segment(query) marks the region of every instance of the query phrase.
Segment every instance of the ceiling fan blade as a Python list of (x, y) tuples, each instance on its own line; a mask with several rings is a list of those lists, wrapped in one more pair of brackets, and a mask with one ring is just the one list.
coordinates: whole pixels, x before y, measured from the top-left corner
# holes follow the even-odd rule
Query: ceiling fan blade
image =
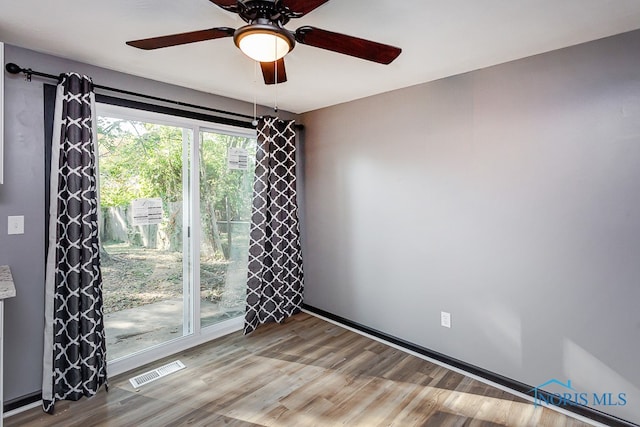
[(276, 83), (276, 69), (277, 71), (277, 83), (283, 83), (287, 81), (284, 59), (282, 58), (274, 62), (262, 62), (260, 63), (262, 71), (265, 84), (270, 85)]
[(312, 11), (323, 4), (330, 0), (282, 0), (280, 4), (284, 6), (298, 16), (294, 17), (300, 17)]
[(215, 28), (190, 32), (150, 38), (126, 42), (127, 45), (142, 49), (149, 50), (185, 44), (209, 40), (233, 36), (235, 30), (227, 27), (218, 27), (220, 28)]
[(239, 11), (238, 10), (237, 1), (235, 0), (210, 0), (211, 2), (228, 11), (235, 12)]
[(371, 61), (383, 64), (389, 64), (399, 56), (402, 51), (400, 48), (363, 39), (338, 33), (332, 32), (309, 26), (305, 26), (296, 30), (295, 35), (295, 39), (300, 43)]

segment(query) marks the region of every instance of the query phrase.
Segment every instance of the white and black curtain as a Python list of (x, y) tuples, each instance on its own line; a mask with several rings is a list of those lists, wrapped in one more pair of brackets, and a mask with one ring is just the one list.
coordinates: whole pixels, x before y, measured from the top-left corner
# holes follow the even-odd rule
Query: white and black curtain
[(84, 396), (93, 396), (107, 380), (105, 338), (103, 316), (102, 281), (99, 252), (97, 175), (95, 129), (95, 101), (91, 79), (70, 72), (63, 75), (57, 87), (53, 134), (52, 139), (48, 244), (46, 274), (45, 328), (43, 366), (43, 409), (52, 414), (56, 400), (77, 400)]
[(247, 301), (244, 330), (245, 334), (252, 332), (261, 324), (269, 322), (282, 322), (288, 317), (300, 311), (303, 299), (303, 273), (296, 189), (296, 165), (295, 122), (271, 117), (264, 117), (259, 120), (257, 128), (258, 136), (249, 253)]

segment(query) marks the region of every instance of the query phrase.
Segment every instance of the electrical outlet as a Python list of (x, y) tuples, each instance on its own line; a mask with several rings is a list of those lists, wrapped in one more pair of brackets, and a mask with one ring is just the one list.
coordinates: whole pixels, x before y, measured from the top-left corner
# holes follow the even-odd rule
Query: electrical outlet
[(441, 325), (442, 327), (451, 328), (451, 314), (447, 312), (442, 311), (441, 314)]
[(24, 216), (8, 216), (8, 235), (17, 234), (24, 234)]

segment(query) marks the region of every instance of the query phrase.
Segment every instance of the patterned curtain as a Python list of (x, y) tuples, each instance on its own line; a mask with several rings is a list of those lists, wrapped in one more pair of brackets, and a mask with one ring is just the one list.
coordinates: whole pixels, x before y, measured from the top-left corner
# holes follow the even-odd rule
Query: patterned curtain
[(288, 317), (300, 311), (303, 298), (303, 276), (296, 189), (295, 129), (293, 121), (286, 121), (270, 117), (263, 117), (258, 124), (258, 143), (254, 186), (252, 220), (250, 235), (247, 300), (244, 334), (252, 332), (258, 325), (269, 322), (282, 322)]
[(45, 327), (43, 369), (43, 409), (52, 414), (56, 400), (77, 400), (84, 396), (93, 396), (107, 380), (105, 340), (103, 318), (102, 282), (99, 253), (97, 176), (94, 119), (95, 103), (91, 79), (72, 73), (60, 76), (62, 80), (57, 88), (52, 147), (49, 218), (49, 236), (46, 273)]

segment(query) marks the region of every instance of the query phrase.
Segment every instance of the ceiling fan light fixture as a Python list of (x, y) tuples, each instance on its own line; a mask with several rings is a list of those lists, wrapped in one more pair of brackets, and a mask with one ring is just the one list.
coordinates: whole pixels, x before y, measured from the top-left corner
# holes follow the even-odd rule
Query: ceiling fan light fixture
[(292, 50), (295, 44), (293, 36), (285, 30), (274, 25), (266, 24), (251, 24), (238, 29), (234, 35), (234, 42), (243, 53), (255, 61), (264, 62), (273, 62), (282, 58)]

